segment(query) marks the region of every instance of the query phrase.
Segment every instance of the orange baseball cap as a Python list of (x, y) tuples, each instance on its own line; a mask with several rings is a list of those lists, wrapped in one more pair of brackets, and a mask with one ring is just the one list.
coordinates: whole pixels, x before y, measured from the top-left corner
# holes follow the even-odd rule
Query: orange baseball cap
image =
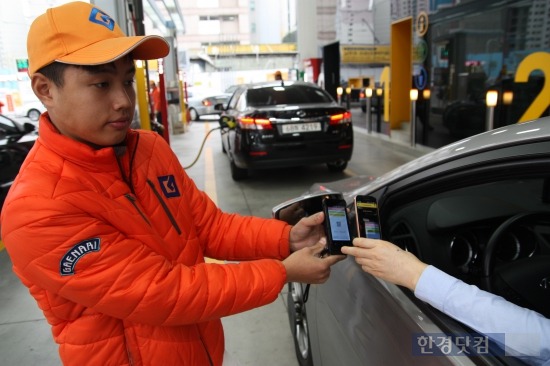
[(39, 69), (55, 61), (68, 64), (81, 65), (97, 65), (112, 62), (131, 52), (134, 59), (148, 60), (165, 57), (171, 49), (165, 39), (159, 36), (126, 36), (112, 18), (100, 9), (91, 4), (77, 1), (60, 6), (51, 8), (34, 20), (28, 33), (27, 46), (29, 65), (29, 75), (31, 76)]

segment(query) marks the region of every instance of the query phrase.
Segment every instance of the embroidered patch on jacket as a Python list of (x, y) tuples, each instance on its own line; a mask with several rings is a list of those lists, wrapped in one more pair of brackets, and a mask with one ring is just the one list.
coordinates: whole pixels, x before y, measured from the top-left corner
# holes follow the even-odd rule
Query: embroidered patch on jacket
[(91, 238), (93, 239), (88, 239), (81, 242), (72, 247), (63, 257), (60, 263), (60, 274), (64, 276), (67, 275), (74, 275), (74, 268), (76, 264), (83, 256), (92, 252), (98, 252), (100, 249), (100, 238)]
[(176, 184), (175, 177), (172, 175), (168, 175), (166, 176), (160, 176), (158, 177), (159, 183), (165, 197), (170, 198), (175, 197), (179, 197), (180, 193), (178, 188)]
[(100, 10), (96, 8), (93, 8), (89, 17), (89, 20), (94, 23), (105, 26), (107, 28), (112, 31), (113, 30), (115, 25), (115, 21), (108, 15)]

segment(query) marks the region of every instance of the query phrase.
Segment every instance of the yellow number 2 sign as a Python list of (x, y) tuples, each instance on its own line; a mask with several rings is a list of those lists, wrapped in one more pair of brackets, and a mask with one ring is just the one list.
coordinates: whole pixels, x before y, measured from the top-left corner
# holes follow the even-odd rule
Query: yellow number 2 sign
[(544, 84), (542, 89), (534, 100), (519, 120), (518, 123), (524, 122), (539, 118), (550, 105), (550, 53), (544, 52), (535, 52), (526, 57), (519, 65), (515, 77), (515, 82), (527, 82), (530, 74), (536, 70), (541, 70), (544, 75)]

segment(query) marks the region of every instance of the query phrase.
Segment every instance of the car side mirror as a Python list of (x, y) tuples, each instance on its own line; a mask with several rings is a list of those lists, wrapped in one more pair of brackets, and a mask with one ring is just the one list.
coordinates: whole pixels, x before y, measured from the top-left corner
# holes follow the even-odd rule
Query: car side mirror
[(219, 111), (224, 111), (225, 109), (224, 105), (223, 103), (219, 103), (214, 105), (214, 110)]
[(0, 139), (2, 139), (6, 138), (7, 134), (5, 130), (1, 128), (0, 129)]
[(25, 122), (23, 126), (24, 128), (25, 133), (29, 133), (34, 131), (36, 130), (36, 126), (34, 124), (27, 122)]
[(322, 201), (325, 199), (343, 199), (342, 193), (338, 192), (317, 192), (317, 193), (301, 196), (287, 201), (275, 206), (272, 210), (272, 217), (279, 220), (284, 221), (291, 225), (295, 225), (301, 218), (309, 216), (322, 211)]

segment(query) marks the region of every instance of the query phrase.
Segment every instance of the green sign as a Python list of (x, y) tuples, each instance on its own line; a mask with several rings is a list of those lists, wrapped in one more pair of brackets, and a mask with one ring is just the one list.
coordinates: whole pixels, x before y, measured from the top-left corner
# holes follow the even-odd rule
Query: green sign
[(28, 63), (28, 59), (16, 59), (16, 64), (18, 73), (19, 72), (27, 72), (28, 70), (29, 65)]

